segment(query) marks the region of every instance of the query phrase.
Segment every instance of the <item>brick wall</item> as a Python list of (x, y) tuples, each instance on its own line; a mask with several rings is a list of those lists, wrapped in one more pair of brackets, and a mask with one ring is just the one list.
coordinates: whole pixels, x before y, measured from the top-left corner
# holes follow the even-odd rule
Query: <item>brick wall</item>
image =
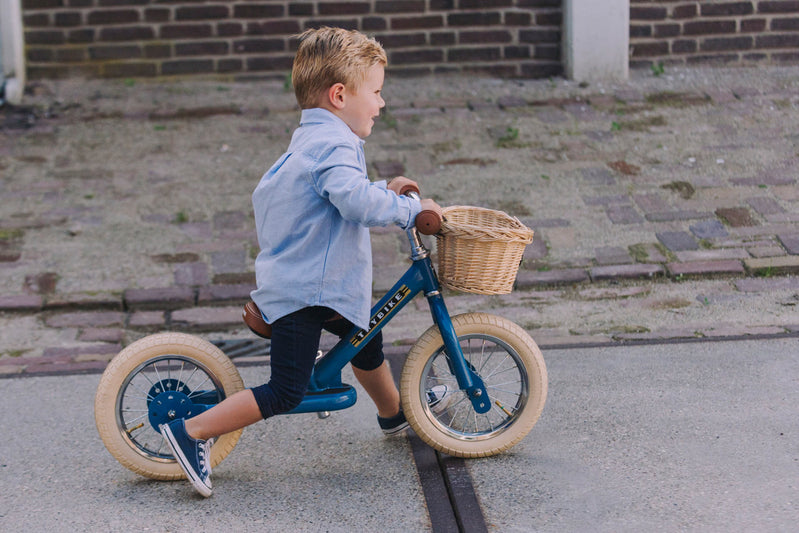
[(544, 77), (561, 73), (560, 50), (561, 0), (372, 0), (328, 1), (241, 0), (22, 0), (29, 78), (53, 78), (69, 76), (106, 77), (145, 77), (221, 73), (239, 75), (282, 76), (290, 70), (296, 43), (292, 36), (306, 28), (328, 25), (356, 29), (375, 36), (386, 48), (393, 73), (419, 74), (452, 71), (479, 71), (501, 76)]
[(651, 65), (656, 63), (673, 64), (716, 63), (737, 65), (755, 62), (799, 62), (799, 0), (695, 1), (631, 0), (630, 26), (631, 67)]

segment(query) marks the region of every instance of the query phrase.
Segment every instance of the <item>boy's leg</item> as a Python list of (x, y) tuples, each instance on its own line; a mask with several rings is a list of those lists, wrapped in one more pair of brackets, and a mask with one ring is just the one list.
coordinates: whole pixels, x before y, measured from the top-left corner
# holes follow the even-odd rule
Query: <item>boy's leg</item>
[(396, 416), (399, 412), (400, 408), (400, 396), (387, 363), (384, 361), (380, 366), (373, 370), (363, 370), (353, 366), (353, 371), (356, 377), (374, 402), (377, 408), (379, 417), (388, 418)]
[(212, 408), (200, 414), (185, 421), (186, 431), (193, 439), (204, 440), (237, 430), (262, 420), (262, 415), (251, 389), (246, 389), (236, 393)]

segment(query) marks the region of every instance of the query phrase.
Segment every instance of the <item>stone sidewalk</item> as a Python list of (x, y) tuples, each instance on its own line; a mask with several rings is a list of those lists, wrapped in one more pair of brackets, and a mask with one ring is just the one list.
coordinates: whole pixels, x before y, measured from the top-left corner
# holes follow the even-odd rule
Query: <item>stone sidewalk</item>
[[(461, 76), (386, 80), (385, 95), (388, 105), (365, 148), (374, 179), (403, 174), (418, 180), (424, 192), (444, 205), (478, 205), (512, 213), (536, 231), (536, 241), (527, 249), (514, 294), (500, 297), (451, 294), (447, 300), (452, 312), (490, 310), (521, 323), (544, 346), (706, 336), (793, 334), (799, 327), (794, 308), (799, 300), (799, 129), (799, 67), (669, 69), (661, 76), (639, 70), (624, 84), (583, 86), (562, 80), (501, 80)], [(253, 259), (257, 251), (249, 196), (262, 173), (284, 150), (299, 116), (292, 93), (277, 81), (67, 81), (35, 84), (25, 106), (0, 111), (0, 375), (101, 369), (123, 345), (149, 332), (170, 329), (194, 331), (214, 340), (252, 338), (240, 323), (240, 307), (254, 285)], [(373, 229), (376, 295), (386, 291), (407, 265), (405, 235), (392, 227)], [(400, 348), (411, 341), (431, 323), (422, 300), (386, 331)]]

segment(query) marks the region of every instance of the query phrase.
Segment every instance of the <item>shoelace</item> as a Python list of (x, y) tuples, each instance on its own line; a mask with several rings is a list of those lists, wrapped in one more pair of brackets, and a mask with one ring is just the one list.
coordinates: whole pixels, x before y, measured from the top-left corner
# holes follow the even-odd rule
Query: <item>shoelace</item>
[(210, 440), (199, 443), (199, 447), (200, 467), (206, 471), (208, 476), (212, 475), (211, 474), (210, 449), (213, 442)]

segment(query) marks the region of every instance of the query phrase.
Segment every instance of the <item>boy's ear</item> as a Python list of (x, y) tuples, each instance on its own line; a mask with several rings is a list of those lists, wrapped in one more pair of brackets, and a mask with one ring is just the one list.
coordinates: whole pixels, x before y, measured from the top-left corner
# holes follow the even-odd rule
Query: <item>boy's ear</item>
[(345, 102), (345, 88), (344, 84), (340, 83), (336, 83), (327, 90), (327, 97), (329, 102), (334, 108), (339, 109), (343, 109)]

